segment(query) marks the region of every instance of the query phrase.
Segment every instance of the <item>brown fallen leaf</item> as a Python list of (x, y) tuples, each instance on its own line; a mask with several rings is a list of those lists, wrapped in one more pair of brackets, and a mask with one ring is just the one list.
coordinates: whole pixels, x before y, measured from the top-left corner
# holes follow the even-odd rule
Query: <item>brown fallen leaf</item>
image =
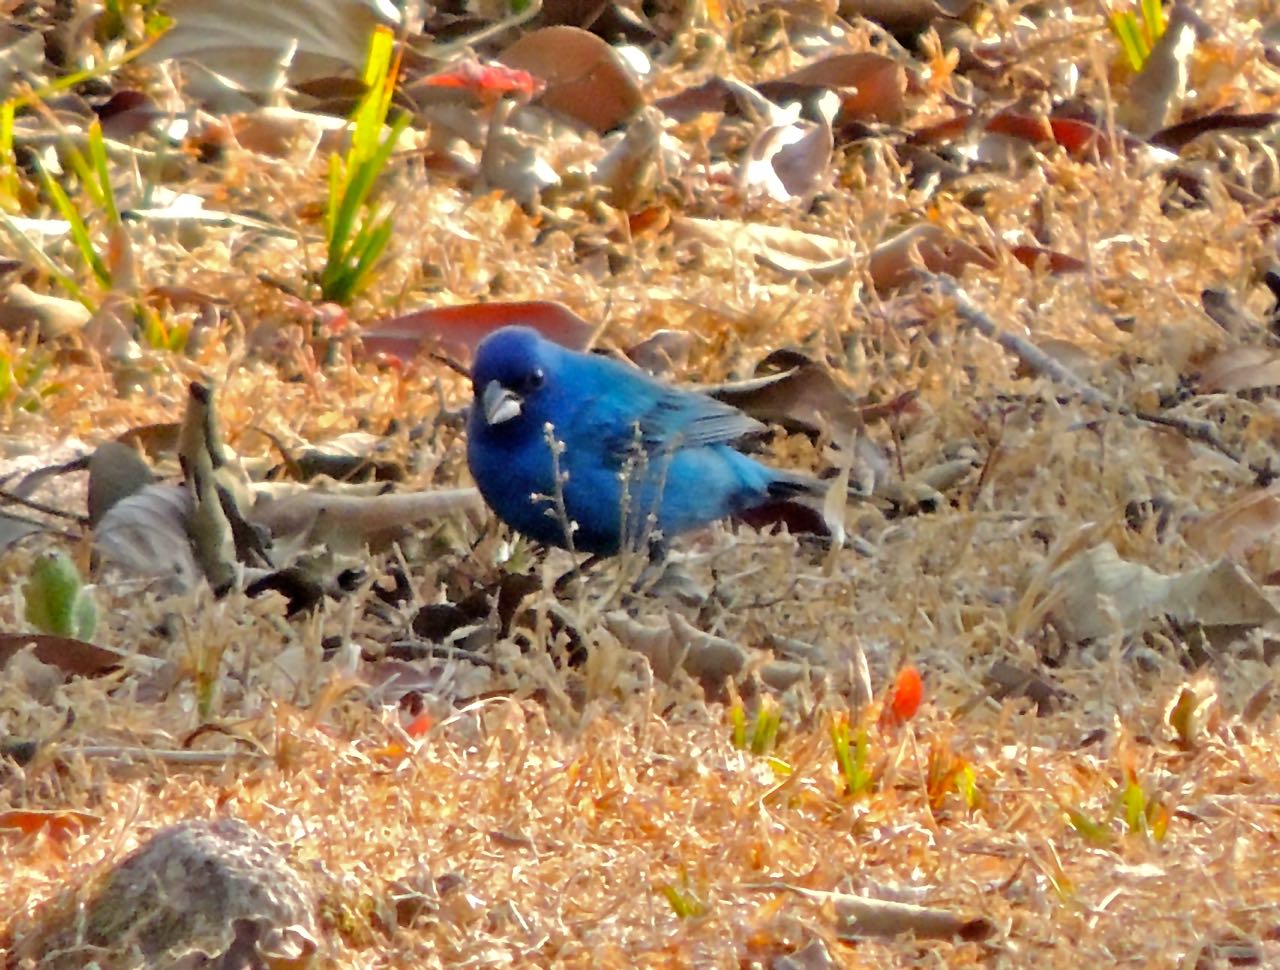
[(1253, 345), (1241, 345), (1227, 348), (1215, 354), (1201, 364), (1198, 385), (1201, 390), (1207, 393), (1225, 392), (1229, 393), (1280, 386), (1280, 351), (1270, 347)]
[(939, 18), (961, 18), (976, 4), (976, 0), (840, 0), (838, 9), (841, 17), (852, 18), (860, 17), (879, 24), (896, 35), (916, 34), (924, 31)]
[(846, 440), (850, 432), (862, 426), (863, 413), (855, 397), (837, 378), (829, 367), (795, 352), (787, 352), (784, 356), (776, 352), (759, 365), (764, 367), (785, 362), (786, 370), (745, 380), (702, 388), (704, 392), (739, 409), (766, 424), (777, 424), (789, 431), (816, 435), (827, 429), (838, 440)]
[(69, 676), (96, 677), (118, 670), (127, 655), (80, 639), (49, 634), (15, 633), (0, 633), (0, 669), (17, 653), (30, 647), (34, 657), (42, 663), (59, 669)]
[(573, 119), (600, 133), (610, 130), (623, 122), (644, 105), (644, 97), (638, 82), (617, 52), (602, 39), (583, 29), (571, 26), (549, 26), (527, 33), (504, 50), (498, 59), (506, 66), (528, 72), (545, 83), (545, 88), (534, 103)]
[(1273, 486), (1267, 488), (1247, 491), (1217, 511), (1188, 524), (1184, 531), (1187, 543), (1206, 556), (1215, 558), (1224, 557), (1239, 561), (1252, 549), (1270, 540), (1280, 526), (1280, 487)]
[(1151, 144), (1174, 151), (1179, 151), (1202, 134), (1219, 131), (1256, 131), (1270, 127), (1280, 120), (1280, 114), (1273, 112), (1248, 112), (1220, 111), (1173, 124), (1154, 133), (1149, 139)]
[(969, 264), (992, 269), (994, 261), (989, 254), (969, 243), (957, 238), (936, 225), (921, 223), (907, 229), (877, 246), (870, 255), (869, 270), (872, 280), (878, 291), (885, 292), (911, 282), (922, 270), (956, 276)]
[[(874, 52), (833, 54), (803, 66), (778, 80), (782, 83), (834, 90), (840, 95), (839, 111), (832, 123), (843, 124), (853, 120), (892, 122), (901, 120), (906, 114), (907, 73), (901, 63), (886, 55)], [(757, 87), (761, 94), (770, 97), (769, 81)]]
[(320, 543), (337, 552), (355, 552), (367, 544), (376, 543), (401, 535), (404, 531), (459, 512), (474, 514), (484, 511), (484, 504), (476, 488), (467, 488), (367, 495), (306, 489), (287, 491), (278, 488), (269, 492), (259, 491), (250, 516), (254, 523), (266, 529), (276, 541), (300, 548)]
[(1142, 564), (1121, 559), (1114, 546), (1103, 542), (1076, 555), (1050, 578), (1050, 596), (1057, 598), (1050, 612), (1052, 621), (1064, 638), (1074, 641), (1097, 639), (1117, 634), (1131, 635), (1148, 629), (1166, 617), (1204, 627), (1252, 627), (1280, 620), (1280, 612), (1242, 568), (1227, 559), (1179, 574), (1163, 575)]

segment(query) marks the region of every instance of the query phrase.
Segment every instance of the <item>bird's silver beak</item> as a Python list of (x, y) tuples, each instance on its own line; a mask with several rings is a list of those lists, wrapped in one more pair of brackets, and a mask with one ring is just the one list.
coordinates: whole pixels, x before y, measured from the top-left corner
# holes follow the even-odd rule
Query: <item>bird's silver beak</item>
[(485, 386), (482, 397), (482, 405), (486, 423), (491, 426), (499, 425), (519, 416), (522, 411), (522, 400), (518, 394), (503, 386), (498, 380), (492, 380)]

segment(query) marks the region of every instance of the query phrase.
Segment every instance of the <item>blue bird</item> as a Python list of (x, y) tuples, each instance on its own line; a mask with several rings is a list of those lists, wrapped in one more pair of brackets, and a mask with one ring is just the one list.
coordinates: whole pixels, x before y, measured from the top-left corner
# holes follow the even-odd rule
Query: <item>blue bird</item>
[(529, 327), (507, 326), (487, 336), (478, 347), (472, 371), (474, 397), (468, 421), (467, 463), (483, 497), (499, 518), (520, 533), (545, 544), (603, 556), (655, 546), (683, 532), (789, 498), (821, 494), (821, 485), (813, 479), (767, 467), (732, 448), (732, 441), (766, 430), (763, 425), (735, 408), (703, 394), (666, 386), (634, 367), (606, 357), (575, 352), (547, 340)]

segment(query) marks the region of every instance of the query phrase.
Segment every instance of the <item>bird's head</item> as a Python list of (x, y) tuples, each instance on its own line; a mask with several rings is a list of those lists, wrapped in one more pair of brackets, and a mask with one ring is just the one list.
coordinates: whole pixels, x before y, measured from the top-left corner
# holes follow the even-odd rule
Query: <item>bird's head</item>
[(533, 329), (521, 326), (507, 326), (489, 335), (479, 345), (472, 370), (473, 392), (473, 421), (491, 429), (521, 427), (530, 419), (537, 421), (540, 401), (546, 390), (555, 346), (548, 343)]

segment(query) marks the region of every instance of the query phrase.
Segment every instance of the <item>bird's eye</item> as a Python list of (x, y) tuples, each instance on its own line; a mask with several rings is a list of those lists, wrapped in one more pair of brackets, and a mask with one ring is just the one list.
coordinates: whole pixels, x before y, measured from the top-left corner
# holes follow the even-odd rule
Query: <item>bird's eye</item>
[(530, 391), (535, 391), (542, 387), (545, 383), (545, 373), (540, 367), (531, 372), (526, 379), (526, 388)]

